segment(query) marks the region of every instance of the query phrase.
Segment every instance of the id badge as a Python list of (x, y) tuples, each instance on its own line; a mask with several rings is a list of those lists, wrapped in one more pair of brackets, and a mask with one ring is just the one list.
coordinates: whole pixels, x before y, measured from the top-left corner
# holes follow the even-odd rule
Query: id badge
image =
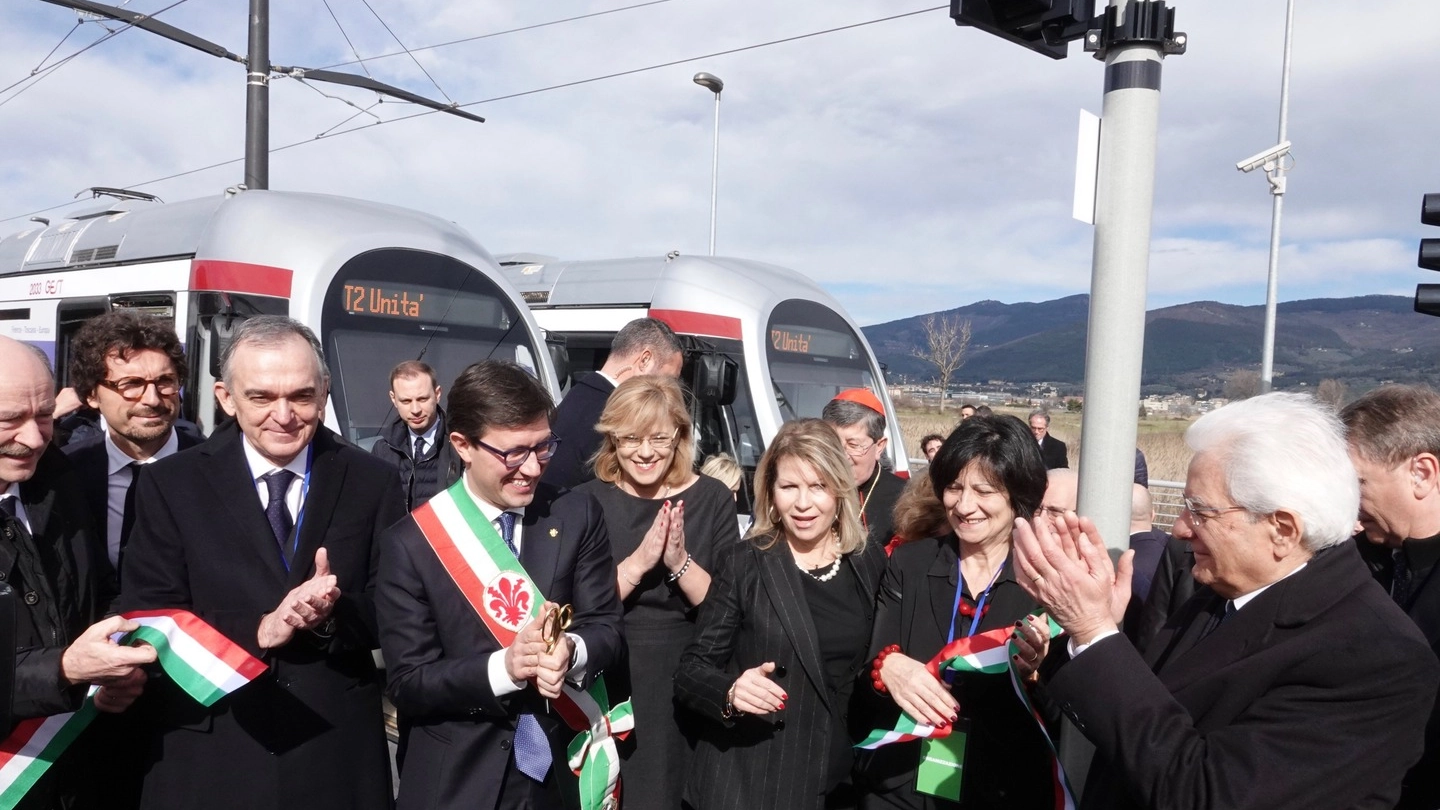
[(921, 755), (916, 775), (916, 788), (917, 792), (958, 803), (960, 801), (969, 724), (963, 720), (956, 723), (954, 730), (944, 738), (922, 740), (920, 749)]

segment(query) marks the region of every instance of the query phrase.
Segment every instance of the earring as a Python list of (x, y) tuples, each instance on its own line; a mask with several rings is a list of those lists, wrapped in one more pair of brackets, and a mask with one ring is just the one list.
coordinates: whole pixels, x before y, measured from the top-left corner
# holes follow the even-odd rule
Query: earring
[(777, 524), (781, 523), (781, 518), (778, 512), (772, 504), (769, 508), (767, 514), (772, 523)]

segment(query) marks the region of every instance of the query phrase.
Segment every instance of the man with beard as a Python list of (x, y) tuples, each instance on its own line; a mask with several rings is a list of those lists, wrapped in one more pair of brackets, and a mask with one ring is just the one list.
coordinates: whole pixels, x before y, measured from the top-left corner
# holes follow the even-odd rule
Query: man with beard
[(118, 571), (119, 559), (135, 517), (134, 501), (135, 481), (140, 468), (203, 441), (197, 431), (176, 429), (181, 393), (187, 374), (184, 351), (175, 332), (160, 318), (121, 308), (89, 320), (76, 334), (71, 345), (71, 376), (77, 396), (101, 414), (106, 428), (103, 433), (69, 445), (64, 448), (77, 472), (92, 515), (93, 526), (105, 538), (108, 560)]
[[(53, 429), (54, 383), (46, 358), (35, 349), (5, 336), (0, 339), (0, 467), (0, 579), (20, 596), (16, 609), (13, 718), (18, 721), (77, 711), (89, 685), (101, 686), (92, 699), (96, 708), (107, 713), (123, 711), (139, 695), (147, 677), (140, 667), (156, 660), (154, 649), (116, 645), (109, 637), (139, 626), (116, 616), (102, 620), (114, 595), (113, 574), (104, 560), (104, 544), (92, 530), (73, 473), (59, 449), (49, 447)], [(114, 807), (93, 795), (107, 753), (92, 745), (91, 729), (61, 754), (52, 768), (24, 794), (18, 808)]]

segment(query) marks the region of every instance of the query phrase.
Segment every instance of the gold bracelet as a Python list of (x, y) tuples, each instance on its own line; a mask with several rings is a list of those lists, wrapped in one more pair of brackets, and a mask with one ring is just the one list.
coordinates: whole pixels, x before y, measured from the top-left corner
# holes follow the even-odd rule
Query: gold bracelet
[(639, 587), (641, 582), (632, 580), (624, 573), (623, 564), (617, 565), (617, 571), (623, 580), (633, 587)]

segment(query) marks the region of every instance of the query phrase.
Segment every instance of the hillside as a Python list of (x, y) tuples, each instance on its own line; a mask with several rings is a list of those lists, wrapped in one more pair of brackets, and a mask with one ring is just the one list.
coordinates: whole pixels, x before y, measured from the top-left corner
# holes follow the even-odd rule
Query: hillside
[[(1440, 363), (1440, 321), (1413, 312), (1411, 299), (1401, 296), (1366, 296), (1340, 299), (1315, 299), (1281, 303), (1277, 308), (1275, 364), (1277, 388), (1316, 384), (1325, 377), (1340, 379), (1353, 389), (1365, 390), (1385, 381), (1409, 382), (1430, 381)], [(984, 301), (936, 314), (970, 319), (973, 331), (970, 356), (954, 381), (958, 384), (1003, 380), (1019, 383), (1044, 382), (1078, 385), (1083, 381), (1089, 296), (1077, 295), (1046, 302), (1008, 304)], [(1264, 306), (1239, 306), (1203, 300), (1148, 312), (1142, 383), (1150, 393), (1206, 387), (1217, 394), (1226, 376), (1238, 369), (1259, 369), (1264, 317)], [(924, 343), (922, 315), (864, 328), (880, 361), (888, 365), (892, 378), (933, 379), (934, 368), (911, 354)]]

